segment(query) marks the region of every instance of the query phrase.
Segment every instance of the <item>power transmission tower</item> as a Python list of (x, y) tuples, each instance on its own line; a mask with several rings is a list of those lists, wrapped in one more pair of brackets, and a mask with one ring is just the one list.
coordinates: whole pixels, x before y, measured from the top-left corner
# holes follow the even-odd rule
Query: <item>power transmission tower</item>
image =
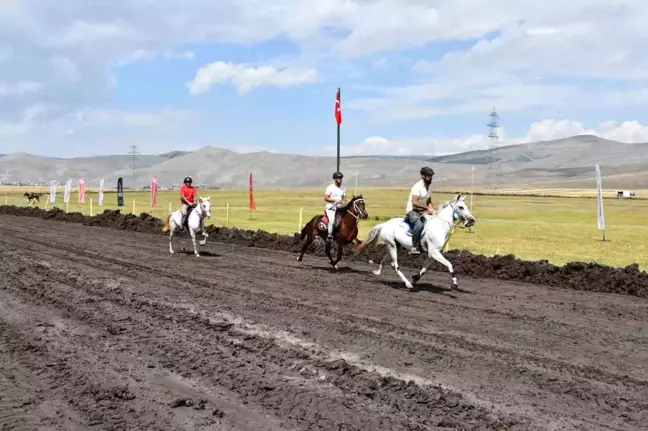
[(133, 186), (135, 186), (134, 182), (135, 176), (135, 171), (136, 167), (137, 157), (140, 153), (136, 150), (138, 150), (138, 146), (136, 144), (132, 144), (130, 148), (131, 148), (131, 152), (128, 153), (131, 155), (132, 163), (132, 170), (133, 182)]
[(491, 120), (488, 125), (490, 131), (488, 136), (490, 140), (489, 149), (489, 169), (487, 175), (487, 187), (489, 191), (498, 192), (500, 191), (501, 179), (502, 175), (501, 170), (499, 150), (499, 117), (494, 107), (492, 111), (489, 115)]

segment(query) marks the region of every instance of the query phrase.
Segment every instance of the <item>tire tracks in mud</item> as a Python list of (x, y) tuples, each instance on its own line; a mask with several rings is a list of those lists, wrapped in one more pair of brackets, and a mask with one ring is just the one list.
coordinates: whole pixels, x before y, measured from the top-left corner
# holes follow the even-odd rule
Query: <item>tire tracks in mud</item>
[[(107, 328), (101, 336), (105, 349), (134, 352), (163, 368), (169, 368), (186, 379), (194, 379), (232, 391), (246, 404), (258, 405), (273, 412), (288, 424), (303, 429), (432, 429), (438, 426), (460, 427), (503, 426), (505, 430), (517, 421), (501, 419), (489, 412), (466, 403), (460, 395), (430, 387), (424, 388), (414, 384), (364, 371), (341, 360), (331, 362), (312, 357), (309, 352), (293, 347), (286, 349), (267, 339), (231, 330), (232, 325), (226, 322), (212, 322), (198, 314), (182, 313), (145, 300), (125, 299), (121, 289), (90, 281), (86, 276), (55, 269), (48, 265), (40, 265), (32, 259), (21, 256), (16, 252), (12, 260), (31, 264), (32, 271), (25, 284), (24, 271), (8, 269), (3, 258), (3, 269), (8, 275), (10, 292), (28, 301), (38, 299), (54, 309), (63, 311), (74, 320), (88, 324), (93, 328)], [(129, 410), (118, 411), (120, 419), (129, 425), (152, 426)], [(93, 342), (91, 337), (83, 337), (81, 341), (83, 355), (92, 357)], [(103, 415), (93, 420), (115, 427), (114, 417)], [(120, 361), (115, 357), (105, 359), (114, 368), (119, 368)], [(126, 316), (115, 328), (114, 319), (115, 315)], [(78, 361), (77, 368), (86, 369), (90, 366)]]
[[(555, 306), (561, 313), (545, 320), (541, 314), (520, 311), (530, 306), (517, 299), (511, 305), (488, 307), (457, 299), (457, 303), (438, 295), (411, 295), (385, 287), (371, 279), (353, 274), (329, 275), (328, 271), (304, 269), (286, 260), (292, 255), (218, 246), (219, 257), (203, 260), (152, 252), (151, 247), (164, 249), (165, 242), (142, 235), (112, 232), (102, 229), (71, 226), (56, 232), (47, 232), (42, 229), (11, 227), (3, 230), (0, 249), (21, 243), (24, 266), (39, 267), (39, 259), (55, 267), (69, 268), (82, 279), (84, 292), (92, 288), (96, 306), (106, 302), (103, 291), (109, 286), (110, 303), (125, 299), (167, 311), (172, 316), (200, 313), (207, 316), (225, 312), (269, 326), (264, 341), (279, 327), (310, 340), (323, 351), (327, 349), (358, 353), (367, 368), (378, 365), (438, 381), (468, 381), (461, 392), (501, 405), (489, 409), (493, 414), (502, 406), (528, 414), (544, 427), (551, 423), (566, 424), (571, 429), (633, 429), (642, 419), (640, 412), (645, 409), (646, 375), (631, 367), (637, 363), (635, 358), (625, 364), (601, 348), (590, 357), (588, 350), (609, 342), (623, 350), (626, 345), (640, 346), (648, 334), (644, 331), (633, 335), (618, 331), (618, 323), (622, 318), (598, 305), (596, 297), (590, 294), (557, 292), (568, 299), (575, 298), (591, 309), (591, 314), (568, 313), (570, 304)], [(635, 327), (641, 328), (645, 321), (632, 299), (618, 299), (621, 309), (636, 320)], [(609, 322), (604, 326), (584, 327), (591, 315)], [(92, 244), (110, 238), (114, 244), (105, 251)], [(547, 343), (547, 352), (529, 342), (534, 338)], [(326, 362), (326, 358), (306, 348), (308, 356)], [(507, 283), (484, 283), (483, 288), (492, 290)], [(122, 272), (115, 281), (113, 269), (122, 267)], [(42, 277), (50, 274), (51, 268), (44, 265)], [(30, 237), (37, 237), (38, 245), (29, 245)], [(432, 280), (446, 280), (442, 275), (431, 275)], [(323, 278), (331, 278), (331, 283), (322, 285)], [(576, 350), (572, 353), (567, 350), (572, 342)], [(600, 358), (604, 352), (611, 364)], [(351, 367), (356, 361), (347, 361), (343, 364)], [(346, 278), (354, 283), (340, 285)], [(484, 320), (483, 328), (473, 322)], [(529, 332), (538, 332), (539, 336), (529, 337)], [(488, 300), (487, 296), (478, 296), (480, 301)], [(632, 372), (624, 376), (623, 367)]]

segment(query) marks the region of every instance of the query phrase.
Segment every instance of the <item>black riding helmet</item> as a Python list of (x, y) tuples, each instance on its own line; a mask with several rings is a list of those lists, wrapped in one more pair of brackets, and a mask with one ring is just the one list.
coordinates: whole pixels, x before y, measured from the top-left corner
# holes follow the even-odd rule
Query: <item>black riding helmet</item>
[(191, 185), (192, 181), (192, 178), (188, 176), (189, 177), (185, 177), (183, 183), (190, 183)]
[(336, 172), (334, 173), (332, 178), (335, 179), (339, 179), (337, 178), (341, 179), (343, 178), (343, 174), (340, 172)]
[(427, 167), (422, 167), (420, 171), (420, 175), (426, 175), (433, 176), (435, 173), (433, 169), (429, 167), (425, 166)]

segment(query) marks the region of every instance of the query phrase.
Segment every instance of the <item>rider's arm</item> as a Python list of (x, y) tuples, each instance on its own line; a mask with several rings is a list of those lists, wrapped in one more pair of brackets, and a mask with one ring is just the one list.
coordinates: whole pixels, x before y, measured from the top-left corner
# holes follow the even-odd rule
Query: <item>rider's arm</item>
[(324, 200), (327, 202), (337, 202), (336, 199), (332, 198), (330, 195), (330, 193), (328, 193), (324, 195)]
[(413, 207), (418, 208), (424, 210), (428, 209), (428, 207), (420, 201), (420, 196), (412, 194), (412, 203)]

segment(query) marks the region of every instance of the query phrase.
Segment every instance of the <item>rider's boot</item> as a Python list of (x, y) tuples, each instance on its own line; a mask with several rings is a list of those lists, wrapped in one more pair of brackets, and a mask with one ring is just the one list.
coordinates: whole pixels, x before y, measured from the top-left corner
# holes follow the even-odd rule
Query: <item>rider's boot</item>
[(424, 229), (420, 220), (414, 224), (414, 228), (412, 234), (412, 248), (408, 254), (413, 255), (421, 254), (421, 234)]

